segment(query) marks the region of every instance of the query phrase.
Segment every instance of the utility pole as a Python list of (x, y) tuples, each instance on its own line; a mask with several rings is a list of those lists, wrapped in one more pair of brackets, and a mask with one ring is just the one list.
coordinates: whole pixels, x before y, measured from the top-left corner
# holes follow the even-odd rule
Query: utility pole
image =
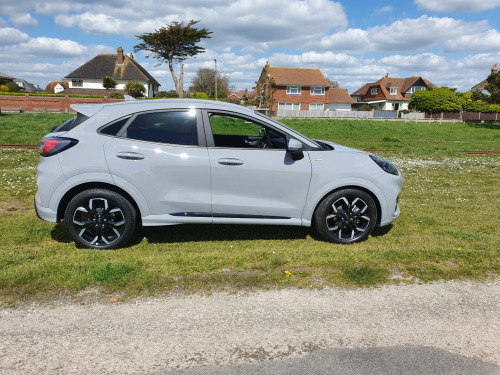
[(218, 100), (217, 91), (217, 74), (218, 76), (217, 69), (217, 61), (218, 60), (214, 59), (215, 65), (215, 98), (216, 102)]

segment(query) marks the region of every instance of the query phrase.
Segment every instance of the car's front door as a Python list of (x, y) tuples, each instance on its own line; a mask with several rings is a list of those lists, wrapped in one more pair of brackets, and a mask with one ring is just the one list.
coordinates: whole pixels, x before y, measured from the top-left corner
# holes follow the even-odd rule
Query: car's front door
[(300, 223), (311, 177), (311, 165), (308, 153), (304, 151), (302, 160), (293, 160), (292, 154), (286, 150), (288, 138), (286, 134), (270, 126), (252, 118), (229, 113), (207, 111), (204, 115), (211, 169), (212, 211), (215, 223), (225, 218), (230, 219), (281, 220), (294, 219)]
[(210, 184), (210, 165), (203, 132), (199, 119), (199, 110), (172, 110), (140, 113), (134, 116), (116, 138), (112, 138), (104, 145), (107, 164), (111, 173), (116, 180), (120, 179), (121, 184), (129, 184), (137, 189), (146, 199), (151, 215), (170, 215), (187, 219), (195, 216), (210, 219), (211, 207)]

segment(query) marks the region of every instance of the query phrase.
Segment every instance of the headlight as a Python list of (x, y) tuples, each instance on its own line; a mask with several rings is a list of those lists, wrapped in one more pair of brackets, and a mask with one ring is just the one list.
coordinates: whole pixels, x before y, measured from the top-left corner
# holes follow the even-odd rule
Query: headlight
[(381, 168), (386, 172), (395, 175), (399, 175), (399, 171), (398, 170), (392, 163), (385, 159), (375, 155), (369, 154), (370, 158)]

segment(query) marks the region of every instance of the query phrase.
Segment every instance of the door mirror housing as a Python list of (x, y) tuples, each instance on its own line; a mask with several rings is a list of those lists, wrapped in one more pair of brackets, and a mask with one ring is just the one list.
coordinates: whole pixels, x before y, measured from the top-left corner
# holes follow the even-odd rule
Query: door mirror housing
[(304, 157), (303, 152), (303, 143), (295, 139), (289, 139), (287, 147), (287, 151), (291, 153), (293, 161), (294, 160), (300, 160)]

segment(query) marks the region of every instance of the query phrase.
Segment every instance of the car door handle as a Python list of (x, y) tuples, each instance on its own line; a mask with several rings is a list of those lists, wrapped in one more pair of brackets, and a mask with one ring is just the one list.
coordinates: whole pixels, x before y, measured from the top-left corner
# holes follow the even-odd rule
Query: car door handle
[(134, 152), (119, 152), (115, 155), (119, 158), (127, 160), (141, 160), (145, 158), (146, 157), (142, 154)]
[(245, 164), (244, 163), (243, 160), (231, 158), (221, 158), (223, 159), (218, 159), (218, 163), (224, 165), (236, 166)]

